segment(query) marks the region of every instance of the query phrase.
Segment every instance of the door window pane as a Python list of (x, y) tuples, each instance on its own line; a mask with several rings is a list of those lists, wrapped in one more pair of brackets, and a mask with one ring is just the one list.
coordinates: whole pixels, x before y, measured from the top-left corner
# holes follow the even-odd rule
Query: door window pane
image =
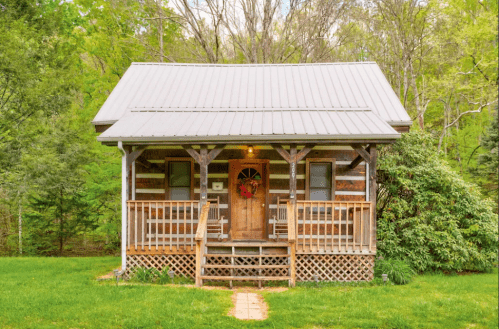
[(191, 200), (191, 162), (179, 161), (170, 161), (169, 164), (169, 173), (168, 182), (169, 188), (170, 200)]
[(191, 173), (191, 162), (169, 162), (169, 187), (190, 187), (191, 179), (190, 175)]
[(325, 201), (330, 200), (331, 189), (311, 189), (310, 192), (310, 200)]
[(190, 187), (172, 187), (174, 188), (170, 188), (171, 198), (169, 199), (174, 200), (190, 200)]

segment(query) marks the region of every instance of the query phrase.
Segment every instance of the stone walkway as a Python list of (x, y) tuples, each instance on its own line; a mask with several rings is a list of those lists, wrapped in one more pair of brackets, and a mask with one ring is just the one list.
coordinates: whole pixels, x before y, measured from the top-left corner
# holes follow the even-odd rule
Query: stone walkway
[(254, 293), (235, 293), (233, 300), (235, 303), (234, 315), (237, 319), (244, 320), (264, 320), (266, 317), (266, 304), (263, 299), (263, 297), (258, 294)]

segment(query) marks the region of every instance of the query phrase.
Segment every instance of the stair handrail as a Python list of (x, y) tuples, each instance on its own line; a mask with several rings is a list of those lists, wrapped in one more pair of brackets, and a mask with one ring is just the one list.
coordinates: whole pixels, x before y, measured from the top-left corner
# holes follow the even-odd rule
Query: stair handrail
[(196, 242), (196, 273), (195, 277), (196, 283), (196, 287), (201, 287), (203, 280), (201, 279), (202, 273), (202, 268), (204, 255), (207, 236), (207, 223), (209, 212), (210, 202), (206, 202), (203, 206), (200, 213), (198, 225), (195, 238)]

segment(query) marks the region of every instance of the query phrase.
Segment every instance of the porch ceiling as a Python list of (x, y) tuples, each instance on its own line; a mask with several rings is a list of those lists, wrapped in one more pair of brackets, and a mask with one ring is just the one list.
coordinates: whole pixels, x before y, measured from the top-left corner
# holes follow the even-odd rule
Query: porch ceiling
[(384, 120), (367, 108), (349, 109), (293, 109), (277, 110), (259, 109), (231, 111), (232, 110), (213, 109), (205, 111), (199, 109), (163, 110), (143, 108), (139, 110), (132, 111), (119, 120), (98, 137), (98, 141), (107, 142), (148, 142), (168, 141), (189, 142), (226, 141), (276, 141), (291, 140), (295, 141), (318, 140), (393, 140), (399, 138), (400, 134), (396, 131)]

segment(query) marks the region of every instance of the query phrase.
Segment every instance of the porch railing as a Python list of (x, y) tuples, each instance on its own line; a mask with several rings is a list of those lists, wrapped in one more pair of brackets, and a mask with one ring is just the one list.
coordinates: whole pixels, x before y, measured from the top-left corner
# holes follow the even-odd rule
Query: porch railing
[(295, 222), (296, 224), (296, 245), (297, 251), (307, 252), (358, 253), (369, 253), (375, 251), (375, 224), (373, 219), (373, 206), (372, 202), (350, 202), (328, 201), (297, 201)]
[(140, 251), (160, 250), (167, 251), (194, 250), (195, 242), (195, 235), (199, 221), (200, 209), (199, 205), (199, 200), (177, 201), (142, 201), (132, 200), (127, 202), (128, 210), (128, 250)]
[(201, 287), (203, 281), (201, 277), (204, 273), (202, 273), (203, 269), (202, 267), (205, 263), (205, 259), (204, 256), (207, 239), (207, 224), (209, 215), (210, 203), (211, 202), (207, 202), (203, 207), (200, 216), (199, 223), (196, 234), (195, 238), (196, 242), (196, 286)]

